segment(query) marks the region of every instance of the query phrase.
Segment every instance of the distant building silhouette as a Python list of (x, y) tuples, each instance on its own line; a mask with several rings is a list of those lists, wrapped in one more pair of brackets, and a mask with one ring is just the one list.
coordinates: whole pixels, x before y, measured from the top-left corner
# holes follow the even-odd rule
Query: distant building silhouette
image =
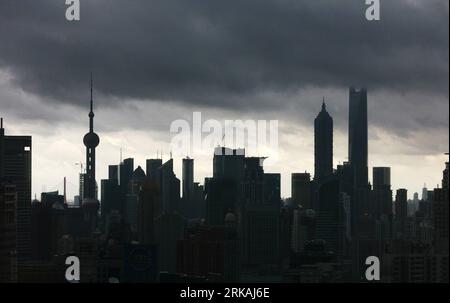
[(315, 142), (315, 170), (314, 179), (319, 182), (325, 178), (331, 176), (333, 173), (333, 119), (329, 114), (326, 109), (325, 100), (323, 100), (322, 108), (315, 120), (314, 138)]
[(182, 185), (183, 189), (182, 194), (183, 199), (188, 203), (192, 200), (194, 181), (194, 160), (190, 158), (186, 158), (182, 160)]
[(138, 199), (137, 226), (137, 231), (138, 239), (139, 243), (144, 244), (155, 244), (155, 230), (154, 225), (155, 219), (161, 215), (160, 195), (160, 191), (159, 184), (152, 180), (148, 179), (140, 183), (140, 187)]
[(349, 107), (349, 161), (353, 168), (355, 173), (355, 185), (358, 187), (363, 186), (367, 186), (368, 182), (368, 130), (367, 107), (367, 89), (356, 90), (355, 88), (350, 88)]
[(146, 160), (146, 174), (148, 178), (158, 183), (159, 184), (160, 183), (160, 179), (159, 170), (158, 170), (162, 165), (162, 159), (150, 159)]
[(280, 237), (281, 202), (280, 191), (280, 174), (265, 174), (263, 168), (263, 162), (264, 158), (256, 157), (250, 157), (244, 159), (244, 176), (242, 185), (243, 191), (243, 197), (239, 207), (238, 214), (242, 221), (238, 228), (241, 239), (241, 261), (243, 266), (250, 267), (264, 268), (273, 270), (277, 270), (280, 265), (280, 256), (281, 252)]
[(391, 183), (391, 171), (390, 167), (373, 167), (373, 198), (372, 205), (374, 215), (378, 219), (383, 215), (384, 215), (390, 218), (392, 217), (392, 207), (393, 207)]
[(33, 200), (32, 205), (32, 247), (32, 256), (33, 260), (50, 261), (53, 256), (58, 253), (58, 240), (64, 235), (65, 229), (65, 212), (66, 206), (64, 202), (64, 195), (59, 195), (58, 191), (54, 192), (41, 193), (41, 201)]
[[(445, 162), (445, 169), (443, 172), (442, 187), (434, 189), (432, 204), (432, 221), (434, 233), (433, 237), (436, 251), (441, 254), (447, 254), (447, 261), (448, 263), (449, 244), (449, 176), (449, 162)], [(448, 264), (447, 265), (447, 283), (448, 281)]]
[(17, 222), (17, 193), (15, 185), (0, 180), (0, 283), (17, 282), (16, 236)]
[(391, 187), (391, 167), (373, 167), (373, 187), (370, 204), (369, 212), (378, 227), (377, 230), (377, 238), (381, 240), (385, 240), (392, 237), (393, 217), (393, 193)]
[(301, 206), (305, 209), (313, 209), (312, 200), (313, 202), (312, 195), (312, 190), (311, 175), (308, 173), (293, 173), (291, 176), (291, 194), (293, 206)]
[(173, 168), (173, 159), (171, 159), (166, 162), (159, 168), (160, 172), (161, 180), (160, 187), (161, 185), (161, 192), (163, 212), (168, 214), (179, 213), (180, 193), (180, 181), (174, 173)]
[(407, 190), (405, 189), (398, 189), (396, 193), (395, 202), (395, 225), (394, 227), (395, 237), (402, 237), (405, 235), (406, 231), (406, 226), (408, 214), (408, 207)]
[(3, 127), (3, 118), (0, 122), (0, 179), (9, 183), (15, 186), (17, 193), (17, 221), (16, 248), (19, 267), (27, 260), (31, 257), (31, 189), (32, 167), (32, 140), (31, 136), (7, 136)]

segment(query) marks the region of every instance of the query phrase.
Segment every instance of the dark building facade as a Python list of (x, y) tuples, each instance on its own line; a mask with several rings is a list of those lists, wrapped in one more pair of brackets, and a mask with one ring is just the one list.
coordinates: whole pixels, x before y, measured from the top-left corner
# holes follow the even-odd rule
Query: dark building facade
[(182, 195), (183, 199), (188, 202), (192, 200), (194, 181), (194, 160), (189, 158), (184, 158), (182, 164), (182, 187), (183, 185)]
[(16, 240), (16, 246), (18, 262), (19, 267), (23, 260), (31, 258), (31, 187), (32, 165), (32, 138), (29, 136), (7, 136), (3, 127), (3, 119), (1, 119), (0, 126), (0, 179), (1, 179), (15, 186), (17, 193), (17, 209)]
[(314, 179), (319, 182), (325, 178), (331, 176), (333, 172), (333, 119), (329, 114), (326, 109), (325, 100), (322, 105), (322, 109), (318, 115), (315, 120), (314, 141), (315, 139), (315, 170)]
[(16, 214), (17, 208), (17, 194), (15, 186), (6, 182), (2, 183), (0, 179), (0, 283), (16, 282), (16, 272), (14, 272), (14, 268), (16, 268), (16, 230), (17, 218)]
[(349, 161), (354, 170), (355, 185), (358, 187), (365, 187), (368, 183), (368, 126), (367, 103), (367, 89), (356, 90), (355, 88), (350, 88), (349, 97), (349, 156)]
[(291, 176), (291, 195), (294, 208), (295, 206), (301, 206), (306, 209), (310, 209), (313, 208), (312, 201), (313, 201), (312, 194), (312, 190), (311, 175), (308, 173), (293, 173)]
[[(443, 172), (442, 188), (434, 189), (432, 204), (432, 221), (434, 233), (433, 238), (435, 244), (435, 248), (437, 252), (442, 254), (446, 254), (448, 262), (449, 245), (449, 176), (449, 162), (446, 162), (445, 165), (446, 166)], [(448, 280), (448, 270), (447, 272), (447, 282)], [(448, 263), (447, 264), (447, 271), (448, 269)]]
[(393, 202), (391, 184), (391, 171), (390, 167), (373, 167), (373, 183), (372, 208), (371, 214), (372, 213), (376, 219), (380, 219), (382, 216), (386, 216), (388, 218), (392, 218), (393, 213), (392, 210), (393, 206)]
[(227, 219), (229, 226), (214, 227), (204, 226), (194, 226), (186, 229), (184, 239), (178, 241), (177, 246), (177, 272), (190, 276), (208, 278), (214, 282), (239, 282), (239, 245), (236, 231), (232, 225), (234, 217), (230, 214)]

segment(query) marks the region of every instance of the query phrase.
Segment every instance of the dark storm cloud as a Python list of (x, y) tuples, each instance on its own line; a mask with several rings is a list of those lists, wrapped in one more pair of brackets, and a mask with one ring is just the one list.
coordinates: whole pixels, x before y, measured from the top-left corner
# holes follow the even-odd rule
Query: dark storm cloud
[(131, 0), (81, 0), (81, 22), (66, 22), (64, 0), (1, 0), (0, 5), (0, 67), (13, 73), (15, 84), (27, 91), (55, 101), (75, 104), (85, 102), (89, 71), (94, 71), (96, 91), (115, 99), (170, 100), (192, 104), (212, 105), (216, 107), (265, 109), (282, 102), (265, 101), (254, 97), (262, 91), (291, 92), (310, 86), (319, 87), (344, 88), (351, 84), (367, 86), (374, 90), (417, 91), (448, 97), (448, 4), (446, 0), (420, 1), (415, 6), (408, 0), (382, 1), (382, 21), (369, 23), (364, 18), (365, 5), (363, 0), (315, 1), (285, 0)]

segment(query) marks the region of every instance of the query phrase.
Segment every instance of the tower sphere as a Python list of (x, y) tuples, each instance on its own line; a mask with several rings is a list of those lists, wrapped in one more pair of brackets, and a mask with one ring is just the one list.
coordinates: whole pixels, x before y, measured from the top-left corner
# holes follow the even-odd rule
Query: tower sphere
[(85, 146), (90, 148), (94, 148), (98, 146), (100, 142), (99, 136), (95, 133), (94, 132), (90, 132), (85, 135), (83, 141)]

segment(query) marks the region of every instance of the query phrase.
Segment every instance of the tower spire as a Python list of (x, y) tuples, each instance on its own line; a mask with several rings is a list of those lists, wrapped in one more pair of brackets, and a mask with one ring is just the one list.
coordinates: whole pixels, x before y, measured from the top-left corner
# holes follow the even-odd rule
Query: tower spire
[(93, 101), (93, 87), (92, 72), (90, 84), (91, 88), (90, 108), (89, 117), (89, 132), (84, 136), (83, 141), (86, 148), (86, 176), (84, 192), (84, 198), (96, 199), (96, 194), (95, 163), (96, 165), (95, 156), (95, 148), (99, 145), (100, 139), (98, 135), (94, 131), (94, 122)]
[(90, 111), (93, 112), (93, 76), (91, 71), (90, 80)]
[(326, 111), (324, 110), (326, 110), (325, 97), (323, 97), (322, 110)]
[(93, 132), (94, 124), (94, 115), (95, 117), (93, 110), (93, 76), (91, 71), (90, 84), (90, 110), (89, 114), (90, 122), (90, 132)]

